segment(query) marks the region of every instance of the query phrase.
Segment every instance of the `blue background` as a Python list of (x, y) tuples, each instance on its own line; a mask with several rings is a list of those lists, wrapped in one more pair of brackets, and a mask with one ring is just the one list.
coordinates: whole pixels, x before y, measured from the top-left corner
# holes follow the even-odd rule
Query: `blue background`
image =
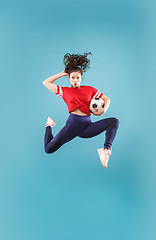
[[(75, 239), (105, 239), (109, 240), (120, 239), (155, 240), (156, 189), (154, 184), (156, 180), (155, 171), (156, 167), (154, 147), (156, 130), (155, 125), (155, 75), (156, 9), (154, 1), (127, 0), (113, 1), (58, 1), (34, 1), (1, 2), (0, 9), (0, 22), (1, 36), (0, 40), (1, 90), (1, 139), (0, 184), (0, 239), (6, 240)], [(64, 145), (53, 154), (46, 154), (44, 150), (44, 142), (45, 124), (49, 115), (58, 123), (52, 129), (55, 136), (64, 125), (69, 115), (67, 107), (62, 99), (47, 89), (41, 82), (47, 78), (64, 70), (63, 57), (67, 52), (83, 54), (85, 50), (92, 52), (90, 68), (84, 75), (81, 85), (92, 85), (111, 99), (110, 106), (105, 114), (99, 117), (91, 115), (92, 122), (109, 117), (117, 117), (120, 122), (119, 128), (112, 147), (112, 152), (107, 169), (103, 168), (98, 156), (97, 149), (103, 147), (105, 136), (105, 132), (93, 138), (88, 139), (76, 138)], [(68, 77), (62, 77), (54, 82), (60, 86), (71, 86)]]

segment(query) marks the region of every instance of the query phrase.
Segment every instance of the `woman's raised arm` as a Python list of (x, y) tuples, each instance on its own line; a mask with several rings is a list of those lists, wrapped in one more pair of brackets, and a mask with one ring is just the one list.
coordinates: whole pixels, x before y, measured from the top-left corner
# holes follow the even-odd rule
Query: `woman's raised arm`
[(46, 82), (47, 83), (52, 83), (59, 78), (63, 76), (65, 76), (69, 74), (64, 71), (63, 71), (50, 77), (43, 81), (44, 86)]
[(43, 84), (51, 91), (55, 93), (57, 93), (57, 85), (53, 83), (54, 81), (63, 76), (65, 76), (69, 74), (64, 71), (63, 71), (50, 77), (43, 81)]

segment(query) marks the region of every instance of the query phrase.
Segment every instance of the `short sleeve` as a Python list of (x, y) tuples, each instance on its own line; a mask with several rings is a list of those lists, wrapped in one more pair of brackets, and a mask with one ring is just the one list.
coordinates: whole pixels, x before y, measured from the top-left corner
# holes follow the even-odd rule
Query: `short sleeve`
[(57, 93), (54, 93), (57, 95), (61, 97), (63, 97), (63, 88), (65, 88), (57, 85)]
[(93, 87), (91, 87), (92, 91), (92, 98), (102, 98), (103, 95), (104, 94), (100, 92), (100, 91)]

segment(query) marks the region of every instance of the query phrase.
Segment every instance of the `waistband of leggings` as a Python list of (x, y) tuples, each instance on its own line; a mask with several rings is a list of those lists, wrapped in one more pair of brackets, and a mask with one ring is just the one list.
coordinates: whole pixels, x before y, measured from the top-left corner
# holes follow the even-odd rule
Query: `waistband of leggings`
[(89, 115), (79, 115), (71, 113), (69, 113), (70, 115), (68, 116), (73, 116), (78, 117), (82, 118), (80, 117), (85, 118), (91, 118), (91, 116)]

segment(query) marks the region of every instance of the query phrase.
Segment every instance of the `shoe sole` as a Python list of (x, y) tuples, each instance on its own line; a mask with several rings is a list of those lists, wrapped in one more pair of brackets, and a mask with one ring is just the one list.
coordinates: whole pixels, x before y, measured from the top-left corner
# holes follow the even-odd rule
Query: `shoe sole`
[(108, 168), (104, 165), (103, 164), (103, 162), (101, 160), (100, 150), (98, 148), (97, 150), (100, 160), (104, 168)]

